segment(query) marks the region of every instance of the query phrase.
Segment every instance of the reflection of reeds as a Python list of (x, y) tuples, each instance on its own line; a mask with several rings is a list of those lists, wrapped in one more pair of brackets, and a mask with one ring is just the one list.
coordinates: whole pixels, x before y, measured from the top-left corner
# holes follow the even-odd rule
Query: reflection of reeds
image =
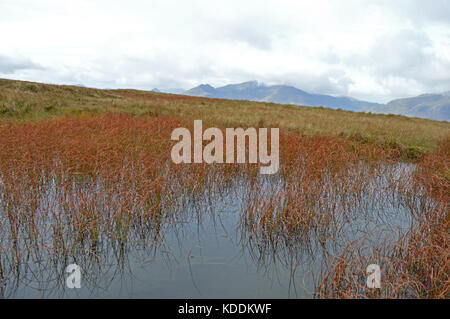
[(157, 238), (162, 224), (166, 221), (176, 219), (176, 214), (171, 214), (172, 208), (181, 207), (189, 194), (198, 192), (198, 174), (214, 178), (214, 174), (208, 174), (206, 166), (193, 166), (193, 171), (173, 164), (168, 160), (170, 131), (180, 123), (169, 118), (141, 119), (118, 115), (108, 115), (100, 118), (68, 119), (1, 128), (0, 136), (0, 206), (1, 230), (0, 243), (1, 257), (0, 261), (2, 277), (10, 276), (12, 271), (18, 277), (20, 269), (30, 261), (58, 259), (64, 261), (72, 257), (86, 255), (99, 256), (106, 245), (116, 250), (124, 250), (131, 233)]
[[(250, 234), (249, 240), (259, 244), (250, 245), (259, 263), (272, 254), (279, 255), (279, 251), (292, 250), (293, 245), (297, 254), (308, 255), (313, 258), (323, 255), (323, 268), (316, 284), (316, 297), (356, 298), (365, 297), (416, 297), (441, 298), (448, 297), (449, 288), (448, 227), (447, 205), (448, 201), (448, 181), (442, 175), (448, 168), (448, 148), (445, 143), (437, 152), (438, 160), (423, 159), (416, 173), (409, 165), (385, 162), (389, 155), (382, 152), (376, 153), (360, 149), (356, 152), (350, 152), (351, 146), (342, 141), (317, 137), (306, 140), (297, 139), (295, 143), (286, 142), (281, 145), (295, 145), (295, 149), (283, 154), (291, 157), (284, 163), (281, 180), (274, 182), (263, 181), (255, 184), (249, 195), (243, 218), (243, 226)], [(383, 266), (384, 282), (383, 289), (373, 290), (367, 288), (365, 282), (365, 268), (372, 263), (379, 263)], [(434, 172), (441, 172), (440, 179), (429, 172), (430, 162), (439, 167)], [(404, 220), (404, 226), (396, 225), (396, 215)], [(354, 232), (354, 224), (366, 223), (366, 227), (360, 227)], [(300, 256), (298, 260), (305, 260), (304, 256)]]
[[(421, 220), (397, 241), (384, 243), (377, 249), (373, 249), (364, 254), (359, 252), (367, 248), (363, 242), (356, 242), (348, 246), (337, 256), (330, 260), (328, 268), (322, 274), (317, 284), (316, 296), (322, 298), (448, 298), (450, 291), (449, 270), (450, 272), (448, 231), (449, 225), (444, 206), (441, 206), (432, 212), (425, 212)], [(382, 280), (380, 289), (370, 289), (366, 287), (366, 267), (372, 263), (379, 264), (381, 268)]]
[[(136, 246), (146, 246), (153, 252), (164, 243), (164, 230), (168, 227), (181, 227), (187, 211), (193, 212), (200, 223), (203, 214), (214, 211), (214, 202), (230, 193), (242, 204), (241, 229), (242, 243), (259, 264), (263, 265), (277, 259), (290, 266), (292, 275), (304, 256), (313, 254), (327, 266), (318, 280), (316, 294), (320, 297), (371, 297), (386, 296), (443, 297), (448, 293), (448, 218), (445, 204), (448, 200), (448, 142), (438, 151), (420, 162), (416, 175), (387, 159), (396, 156), (373, 145), (361, 145), (340, 137), (303, 137), (297, 134), (283, 132), (280, 136), (281, 170), (274, 176), (260, 176), (256, 165), (174, 165), (170, 159), (170, 133), (174, 128), (187, 125), (175, 119), (163, 116), (146, 118), (115, 114), (75, 119), (69, 118), (1, 127), (0, 135), (0, 288), (8, 282), (25, 280), (29, 273), (49, 274), (44, 270), (54, 267), (59, 274), (64, 274), (64, 266), (72, 260), (90, 265), (90, 280), (104, 271), (98, 266), (113, 258), (124, 267), (127, 254)], [(352, 228), (362, 221), (381, 224), (392, 217), (385, 209), (396, 205), (411, 218), (411, 230), (400, 233), (400, 238), (382, 238), (378, 244), (367, 245), (370, 236)], [(366, 265), (378, 260), (390, 283), (384, 291), (375, 293), (363, 288)], [(57, 288), (56, 279), (48, 277), (46, 286)], [(396, 233), (395, 225), (388, 226), (388, 232)]]
[[(419, 162), (417, 170), (411, 178), (397, 179), (395, 188), (401, 198), (399, 200), (417, 219), (408, 231), (396, 241), (384, 244), (378, 251), (373, 250), (368, 254), (357, 254), (358, 250), (363, 249), (365, 244), (361, 243), (348, 247), (329, 264), (329, 268), (323, 272), (317, 287), (317, 297), (354, 298), (448, 298), (450, 294), (450, 261), (448, 204), (450, 195), (448, 174), (450, 154), (450, 139), (446, 139), (435, 153), (428, 155)], [(382, 268), (382, 285), (380, 289), (368, 289), (365, 284), (365, 268), (372, 263), (379, 263)], [(435, 205), (426, 205), (423, 196), (434, 199)]]

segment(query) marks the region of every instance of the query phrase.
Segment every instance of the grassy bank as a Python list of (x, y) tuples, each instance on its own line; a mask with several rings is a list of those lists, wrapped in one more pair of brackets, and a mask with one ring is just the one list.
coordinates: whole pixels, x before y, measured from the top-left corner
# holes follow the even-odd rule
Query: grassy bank
[[(14, 285), (28, 265), (39, 264), (55, 273), (63, 273), (68, 260), (74, 258), (85, 264), (104, 265), (112, 250), (119, 260), (137, 243), (160, 242), (164, 236), (164, 225), (181, 224), (183, 215), (191, 209), (201, 218), (216, 199), (236, 191), (233, 198), (242, 202), (240, 214), (241, 242), (249, 243), (257, 261), (284, 252), (289, 260), (319, 251), (324, 260), (314, 290), (314, 296), (348, 298), (446, 298), (450, 290), (448, 276), (450, 263), (448, 233), (450, 123), (396, 116), (355, 113), (318, 108), (201, 98), (130, 90), (104, 90), (0, 80), (0, 296)], [(269, 180), (260, 177), (254, 165), (211, 165), (207, 164), (177, 165), (170, 160), (171, 132), (177, 127), (192, 127), (193, 119), (202, 119), (206, 124), (220, 127), (253, 126), (280, 127), (280, 173)], [(365, 285), (366, 265), (379, 262), (385, 283), (381, 290), (368, 290)], [(355, 220), (366, 226), (378, 221), (390, 236), (374, 245), (366, 243), (384, 229), (363, 229), (354, 239), (345, 230), (354, 225)], [(384, 222), (384, 218), (402, 213), (412, 221), (405, 233), (399, 232), (395, 226)], [(417, 164), (413, 169), (398, 170), (402, 159), (415, 159)], [(301, 265), (301, 259), (295, 259), (295, 265)]]
[(189, 121), (196, 119), (201, 119), (208, 124), (221, 127), (254, 126), (278, 127), (282, 130), (297, 133), (303, 136), (325, 135), (342, 137), (361, 144), (375, 144), (385, 149), (396, 150), (402, 157), (413, 159), (433, 150), (450, 134), (450, 123), (393, 115), (368, 114), (314, 107), (302, 107), (269, 103), (202, 98), (132, 90), (102, 90), (71, 86), (50, 85), (37, 83), (0, 79), (0, 123), (31, 121), (60, 117), (64, 115), (76, 116), (83, 115), (93, 115), (111, 112), (116, 113), (124, 113), (136, 116), (151, 116), (166, 115)]

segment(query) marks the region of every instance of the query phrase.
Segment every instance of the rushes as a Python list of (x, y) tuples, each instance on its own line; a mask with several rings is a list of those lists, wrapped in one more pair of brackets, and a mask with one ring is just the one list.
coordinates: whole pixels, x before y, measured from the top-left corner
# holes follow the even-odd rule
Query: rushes
[[(375, 152), (361, 148), (356, 152), (350, 152), (348, 143), (331, 138), (318, 137), (302, 139), (297, 136), (284, 136), (288, 139), (280, 145), (293, 145), (299, 149), (284, 150), (283, 154), (289, 158), (282, 167), (282, 175), (276, 180), (261, 179), (253, 185), (249, 192), (242, 220), (243, 233), (256, 255), (255, 260), (278, 255), (277, 251), (294, 250), (299, 254), (297, 264), (303, 263), (306, 255), (321, 260), (322, 267), (316, 283), (314, 296), (321, 298), (448, 298), (450, 286), (449, 276), (450, 266), (448, 239), (448, 184), (442, 174), (448, 166), (448, 148), (445, 143), (433, 154), (421, 161), (417, 170), (411, 165), (386, 160), (390, 155), (384, 151)], [(383, 277), (382, 289), (369, 289), (366, 285), (366, 267), (372, 263), (381, 264)], [(435, 169), (435, 174), (430, 174), (431, 169)], [(328, 149), (329, 156), (324, 156)]]
[[(165, 227), (178, 225), (193, 208), (198, 219), (208, 211), (214, 212), (214, 201), (230, 193), (242, 203), (241, 226), (242, 243), (248, 243), (256, 260), (271, 258), (279, 251), (286, 253), (283, 260), (296, 267), (300, 264), (296, 259), (308, 254), (321, 256), (321, 273), (316, 282), (316, 297), (417, 297), (440, 298), (447, 296), (449, 287), (448, 236), (448, 140), (435, 152), (423, 158), (416, 169), (411, 165), (396, 163), (394, 151), (371, 144), (361, 144), (345, 137), (322, 136), (306, 137), (292, 132), (282, 131), (280, 137), (281, 168), (276, 176), (257, 175), (258, 165), (210, 165), (206, 164), (174, 165), (170, 159), (170, 134), (174, 128), (187, 125), (177, 119), (159, 114), (149, 117), (137, 117), (121, 114), (106, 114), (94, 117), (63, 118), (35, 123), (9, 124), (0, 128), (0, 288), (6, 279), (18, 278), (32, 264), (41, 269), (56, 267), (61, 273), (69, 260), (83, 260), (85, 264), (101, 265), (113, 254), (119, 264), (135, 244), (156, 247), (163, 244)], [(369, 263), (381, 263), (386, 289), (374, 292), (364, 287), (365, 268)], [(380, 224), (387, 229), (376, 229)]]
[(187, 166), (173, 164), (170, 159), (170, 134), (174, 128), (185, 125), (177, 120), (162, 116), (154, 118), (139, 118), (118, 114), (108, 114), (100, 117), (69, 118), (17, 125), (10, 125), (0, 128), (0, 244), (2, 259), (2, 274), (9, 278), (15, 278), (30, 265), (53, 262), (61, 268), (71, 259), (95, 258), (99, 263), (113, 252), (120, 259), (130, 246), (148, 239), (155, 245), (160, 245), (163, 226), (182, 220), (185, 207), (199, 200), (206, 194), (217, 195), (226, 188), (226, 184), (235, 176), (236, 167), (216, 167), (204, 164)]
[(126, 243), (132, 227), (157, 228), (164, 219), (170, 218), (170, 207), (180, 202), (177, 197), (183, 197), (184, 188), (194, 184), (196, 180), (188, 171), (181, 172), (170, 168), (171, 163), (167, 160), (169, 135), (172, 129), (179, 125), (176, 121), (162, 118), (154, 119), (137, 119), (122, 115), (109, 115), (95, 119), (65, 119), (3, 128), (0, 133), (1, 144), (0, 157), (0, 205), (2, 228), (0, 241), (3, 252), (14, 257), (14, 261), (18, 266), (24, 262), (24, 256), (35, 253), (43, 248), (64, 258), (78, 254), (85, 249), (92, 253), (104, 241), (122, 245)]

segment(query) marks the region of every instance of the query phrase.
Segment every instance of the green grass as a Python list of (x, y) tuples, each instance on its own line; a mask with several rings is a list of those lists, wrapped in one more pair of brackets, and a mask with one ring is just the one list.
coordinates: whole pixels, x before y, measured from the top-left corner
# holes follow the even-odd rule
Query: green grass
[(409, 158), (416, 158), (435, 149), (450, 133), (450, 123), (393, 115), (370, 114), (314, 107), (303, 107), (270, 103), (245, 101), (200, 98), (134, 90), (103, 90), (71, 86), (51, 85), (29, 82), (0, 79), (0, 123), (34, 121), (64, 116), (77, 116), (89, 114), (95, 115), (110, 112), (128, 113), (137, 116), (151, 116), (166, 115), (187, 120), (201, 119), (209, 125), (233, 127), (242, 126), (257, 126), (274, 127), (308, 136), (315, 135), (341, 136), (363, 144), (375, 143), (384, 147), (399, 149)]

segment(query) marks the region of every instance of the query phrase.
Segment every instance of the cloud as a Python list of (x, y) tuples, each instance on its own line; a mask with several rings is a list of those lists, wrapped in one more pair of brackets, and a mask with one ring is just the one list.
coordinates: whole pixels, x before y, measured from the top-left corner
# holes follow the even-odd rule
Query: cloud
[(39, 65), (34, 63), (30, 60), (26, 58), (20, 57), (12, 57), (0, 54), (0, 73), (7, 74), (12, 74), (20, 70), (42, 70), (43, 68)]
[(2, 34), (2, 46), (0, 50), (0, 72), (22, 79), (58, 83), (78, 83), (98, 87), (131, 87), (145, 89), (175, 87), (189, 88), (202, 83), (209, 83), (215, 86), (251, 80), (257, 80), (272, 84), (290, 84), (311, 92), (353, 96), (383, 102), (400, 96), (450, 90), (450, 1), (438, 0), (431, 1), (411, 0), (357, 0), (335, 1), (330, 0), (302, 1), (297, 0), (249, 1), (233, 0), (218, 2), (199, 0), (183, 2), (173, 0), (157, 1), (128, 1), (126, 5), (104, 0), (91, 1), (79, 0), (76, 6), (66, 2), (49, 0), (45, 1), (4, 0), (0, 4), (0, 29), (13, 31)]
[[(450, 19), (449, 21), (450, 11), (450, 5), (448, 0), (437, 0), (429, 1), (425, 4), (423, 0), (397, 0), (394, 4), (390, 4), (397, 15), (402, 16), (408, 19), (413, 23), (417, 25), (439, 24), (450, 25)], [(386, 0), (384, 4), (388, 5), (386, 2), (394, 2)]]

